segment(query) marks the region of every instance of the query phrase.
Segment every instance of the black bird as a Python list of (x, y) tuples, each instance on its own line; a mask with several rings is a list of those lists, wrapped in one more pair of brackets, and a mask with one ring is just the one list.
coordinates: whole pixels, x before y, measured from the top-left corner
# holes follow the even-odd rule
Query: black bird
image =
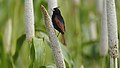
[(64, 39), (65, 26), (64, 20), (59, 9), (57, 8), (59, 7), (57, 7), (53, 9), (52, 21), (54, 28), (62, 34), (63, 44), (66, 45), (65, 38)]

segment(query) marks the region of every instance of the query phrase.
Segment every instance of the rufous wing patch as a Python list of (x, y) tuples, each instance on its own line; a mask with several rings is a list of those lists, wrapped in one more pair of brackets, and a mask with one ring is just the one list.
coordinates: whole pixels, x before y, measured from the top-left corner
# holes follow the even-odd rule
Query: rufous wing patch
[(56, 17), (55, 16), (55, 20), (57, 25), (63, 32), (63, 34), (65, 30), (64, 26), (65, 27), (63, 23)]

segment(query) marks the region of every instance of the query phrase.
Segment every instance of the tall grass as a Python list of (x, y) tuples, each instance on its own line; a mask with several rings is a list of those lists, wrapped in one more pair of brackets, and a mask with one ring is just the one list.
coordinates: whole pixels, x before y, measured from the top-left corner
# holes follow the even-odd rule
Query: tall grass
[[(15, 68), (34, 67), (56, 67), (51, 49), (50, 44), (44, 22), (40, 6), (42, 3), (47, 9), (48, 7), (47, 1), (43, 0), (34, 0), (33, 3), (34, 12), (35, 28), (35, 37), (32, 42), (34, 47), (29, 47), (27, 42), (25, 39), (25, 28), (24, 5), (24, 0), (0, 0), (0, 68), (10, 68), (17, 67)], [(61, 44), (62, 50), (66, 65), (67, 68), (78, 68), (82, 67), (87, 68), (109, 68), (109, 58), (107, 54), (105, 58), (104, 58), (100, 56), (99, 52), (100, 38), (101, 26), (100, 28), (101, 20), (101, 16), (99, 12), (97, 10), (96, 4), (96, 0), (80, 0), (77, 4), (73, 1), (75, 0), (58, 0), (58, 6), (60, 6), (59, 10), (60, 9), (61, 10), (63, 17), (65, 21), (66, 31), (65, 35), (66, 41), (69, 46), (65, 47)], [(5, 48), (7, 48), (3, 43), (4, 36), (4, 32), (6, 28), (5, 26), (9, 18), (12, 22), (12, 29), (11, 44), (11, 49), (9, 54), (5, 53)], [(92, 40), (91, 34), (91, 19), (90, 14), (92, 13), (94, 17), (92, 19), (96, 24), (96, 30), (97, 38), (94, 40)], [(119, 0), (115, 0), (116, 7), (117, 13), (116, 11), (117, 15), (119, 36), (120, 37), (120, 12), (120, 2)], [(58, 38), (61, 43), (61, 36), (58, 37)], [(104, 61), (104, 65), (103, 63)]]

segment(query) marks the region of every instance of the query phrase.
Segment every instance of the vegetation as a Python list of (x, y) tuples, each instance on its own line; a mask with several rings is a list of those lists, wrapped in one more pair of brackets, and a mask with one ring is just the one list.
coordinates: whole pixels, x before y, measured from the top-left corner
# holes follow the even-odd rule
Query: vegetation
[[(28, 43), (26, 39), (25, 32), (25, 26), (24, 7), (24, 0), (0, 0), (0, 68), (48, 68), (56, 68), (56, 67), (48, 36), (43, 17), (42, 12), (40, 5), (44, 5), (46, 9), (47, 7), (48, 9), (47, 1), (45, 0), (33, 0), (34, 13), (35, 21), (35, 36), (32, 40), (32, 43)], [(110, 58), (108, 54), (104, 57), (99, 54), (100, 45), (101, 19), (101, 14), (96, 5), (97, 5), (96, 0), (78, 0), (80, 2), (76, 2), (77, 0), (58, 0), (58, 4), (60, 7), (59, 9), (61, 10), (63, 17), (65, 21), (66, 30), (65, 35), (67, 46), (65, 46), (60, 43), (62, 50), (63, 55), (65, 60), (66, 68), (83, 68), (81, 67), (88, 68), (110, 68), (110, 62), (109, 58)], [(119, 43), (120, 41), (120, 0), (115, 0), (116, 6), (118, 26)], [(92, 26), (91, 23), (95, 23), (95, 29), (96, 30), (92, 30)], [(62, 43), (61, 37), (61, 35), (60, 34), (58, 38)], [(94, 32), (91, 31), (95, 31), (95, 34), (93, 36)], [(118, 68), (120, 65), (120, 59), (119, 64)]]

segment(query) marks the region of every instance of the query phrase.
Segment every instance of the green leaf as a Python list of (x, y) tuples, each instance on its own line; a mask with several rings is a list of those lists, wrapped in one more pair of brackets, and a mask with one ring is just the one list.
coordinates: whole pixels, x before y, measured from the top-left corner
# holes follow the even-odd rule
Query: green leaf
[(5, 50), (5, 45), (3, 43), (3, 38), (0, 32), (0, 68), (13, 68), (13, 64), (12, 66), (13, 62), (10, 60), (12, 59), (10, 54), (7, 54)]
[[(35, 50), (33, 42), (32, 43), (32, 44), (30, 52), (30, 56), (32, 63), (34, 62), (35, 56)], [(33, 66), (33, 64), (31, 65)]]
[(15, 63), (16, 59), (17, 60), (19, 52), (22, 46), (24, 41), (25, 41), (26, 35), (24, 34), (18, 38), (17, 41), (16, 47), (16, 51), (13, 57)]
[[(54, 64), (55, 65), (54, 59), (53, 55), (52, 50), (49, 43), (50, 43), (49, 39), (46, 33), (38, 31), (36, 31), (36, 35), (37, 39), (40, 38), (43, 43), (42, 44), (44, 47), (44, 57), (45, 61), (44, 59), (44, 65), (42, 65), (47, 67), (48, 65), (53, 65)], [(48, 68), (49, 68), (50, 67), (48, 67)], [(54, 68), (55, 68), (56, 67), (54, 67)], [(52, 67), (53, 67), (53, 66), (52, 66)]]
[(66, 63), (66, 68), (73, 68), (73, 61), (69, 53), (69, 52), (65, 46), (60, 43), (61, 45), (62, 52), (64, 57), (64, 59)]
[(48, 35), (43, 32), (37, 31), (36, 32), (36, 37), (39, 38), (43, 39), (43, 41), (51, 42), (49, 40), (49, 39)]
[(6, 55), (5, 50), (2, 39), (3, 39), (1, 33), (0, 35), (0, 68), (6, 68), (7, 66), (7, 59)]
[(33, 44), (29, 43), (28, 42), (26, 39), (21, 47), (20, 51), (19, 52), (18, 57), (15, 63), (16, 67), (17, 68), (29, 68), (31, 61), (30, 57), (30, 53), (31, 45)]
[(46, 66), (40, 66), (40, 68), (46, 68)]
[(43, 39), (39, 39), (34, 37), (33, 40), (33, 44), (35, 52), (35, 57), (33, 65), (34, 68), (39, 68), (39, 67), (44, 65), (45, 57), (45, 46), (43, 42)]
[(55, 64), (50, 64), (45, 67), (47, 68), (57, 68)]

